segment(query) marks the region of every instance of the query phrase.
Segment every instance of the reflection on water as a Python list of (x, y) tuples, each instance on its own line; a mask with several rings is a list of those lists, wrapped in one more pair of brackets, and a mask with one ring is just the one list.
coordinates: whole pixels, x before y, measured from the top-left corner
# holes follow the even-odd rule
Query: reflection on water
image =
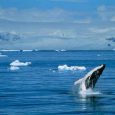
[(81, 113), (85, 112), (88, 113), (86, 112), (93, 114), (91, 113), (95, 113), (97, 115), (105, 115), (106, 112), (103, 112), (107, 110), (105, 109), (104, 111), (104, 107), (105, 107), (103, 103), (101, 102), (103, 99), (104, 98), (103, 95), (87, 95), (89, 96), (76, 95), (75, 97), (75, 101), (78, 105), (79, 103), (81, 107)]
[(92, 108), (93, 112), (94, 111), (100, 110), (100, 107), (98, 105), (98, 101), (99, 97), (93, 96), (87, 96), (89, 97), (81, 98), (80, 99), (82, 106), (82, 108), (83, 110), (86, 109), (88, 110), (90, 106), (90, 110)]
[[(114, 89), (113, 90), (109, 92), (105, 90), (105, 91), (102, 92), (104, 93), (96, 92), (95, 92), (89, 95), (88, 93), (88, 95), (80, 94), (79, 92), (75, 94), (74, 92), (74, 97), (76, 104), (80, 106), (82, 108), (79, 108), (80, 111), (81, 109), (81, 115), (84, 111), (85, 112), (89, 114), (92, 113), (90, 114), (101, 115), (106, 115), (104, 114), (110, 115), (114, 115), (115, 113), (115, 111), (113, 107), (115, 103), (114, 102), (115, 98), (112, 98), (115, 96)], [(78, 108), (76, 109), (78, 110)]]

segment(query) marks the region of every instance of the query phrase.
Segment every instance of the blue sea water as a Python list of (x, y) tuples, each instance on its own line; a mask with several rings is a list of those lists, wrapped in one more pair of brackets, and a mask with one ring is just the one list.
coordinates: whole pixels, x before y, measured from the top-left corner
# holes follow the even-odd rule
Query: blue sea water
[[(8, 56), (0, 56), (0, 115), (115, 115), (115, 51), (65, 51), (61, 52), (53, 51), (48, 51), (26, 52), (21, 52), (17, 51), (13, 52), (6, 52), (1, 53)], [(101, 64), (106, 64), (106, 67), (102, 75), (98, 81), (96, 85), (95, 89), (101, 93), (98, 95), (94, 95), (87, 97), (83, 97), (78, 94), (73, 93), (73, 86), (74, 82), (85, 75), (89, 70)], [(71, 66), (86, 66), (86, 71), (81, 70), (67, 71), (65, 70), (59, 71), (57, 66), (65, 64)], [(22, 67), (17, 70), (10, 70), (10, 63), (14, 61), (14, 60), (18, 60), (22, 62), (31, 62), (32, 64), (28, 66)]]

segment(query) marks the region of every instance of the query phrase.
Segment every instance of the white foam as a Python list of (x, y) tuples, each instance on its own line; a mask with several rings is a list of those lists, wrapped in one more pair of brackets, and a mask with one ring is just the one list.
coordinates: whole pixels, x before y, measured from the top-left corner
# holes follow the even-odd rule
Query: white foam
[(10, 62), (10, 66), (16, 66), (14, 67), (21, 66), (27, 66), (31, 64), (31, 62), (21, 62), (18, 60), (13, 61), (11, 64)]
[(79, 91), (79, 93), (82, 97), (91, 96), (102, 94), (98, 91), (94, 91), (93, 89), (88, 89), (84, 91), (83, 90)]
[(67, 71), (69, 70), (71, 71), (78, 70), (86, 70), (86, 67), (82, 66), (71, 66), (63, 65), (59, 65), (58, 68), (59, 72), (60, 71), (68, 70)]
[(88, 96), (92, 96), (102, 94), (98, 91), (94, 91), (92, 88), (86, 89), (85, 83), (83, 82), (85, 82), (83, 78), (81, 79), (77, 80), (79, 81), (74, 82), (74, 86), (75, 90), (74, 88), (75, 91), (73, 92), (76, 92), (76, 88), (79, 95), (80, 93), (80, 96), (84, 98)]
[(19, 70), (20, 68), (16, 66), (12, 66), (11, 65), (10, 70), (14, 71), (15, 70)]

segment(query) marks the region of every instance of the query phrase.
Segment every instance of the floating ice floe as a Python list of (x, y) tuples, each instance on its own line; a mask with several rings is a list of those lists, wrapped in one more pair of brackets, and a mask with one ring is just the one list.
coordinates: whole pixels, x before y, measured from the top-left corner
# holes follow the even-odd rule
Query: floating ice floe
[(60, 52), (60, 50), (55, 50), (56, 52)]
[(5, 52), (12, 52), (21, 51), (19, 50), (0, 50), (0, 51)]
[(32, 50), (23, 50), (23, 52), (32, 52)]
[(20, 68), (18, 67), (23, 66), (27, 66), (31, 64), (31, 62), (21, 62), (18, 60), (16, 60), (11, 63), (10, 64), (10, 70), (14, 70), (12, 71), (16, 70), (19, 70)]
[(63, 52), (67, 51), (63, 49), (61, 50), (54, 50), (57, 52)]
[(10, 66), (16, 66), (14, 67), (21, 66), (27, 66), (31, 64), (31, 62), (21, 62), (18, 60), (13, 61), (11, 64), (10, 62)]
[(70, 70), (70, 71), (79, 70), (86, 70), (86, 67), (82, 66), (71, 66), (63, 65), (59, 65), (58, 68), (59, 71)]
[(15, 70), (19, 70), (20, 68), (16, 66), (12, 66), (11, 65), (10, 70), (14, 71)]
[(2, 55), (4, 54), (0, 53), (0, 57), (6, 57), (8, 55)]
[(67, 51), (65, 49), (61, 49), (63, 50), (59, 50), (62, 52)]

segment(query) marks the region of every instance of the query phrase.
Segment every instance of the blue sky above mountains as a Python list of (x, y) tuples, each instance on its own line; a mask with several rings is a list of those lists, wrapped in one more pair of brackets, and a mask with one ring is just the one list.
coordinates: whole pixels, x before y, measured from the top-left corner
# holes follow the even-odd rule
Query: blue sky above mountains
[[(0, 34), (3, 34), (7, 36), (4, 37), (8, 37), (6, 33), (7, 33), (11, 34), (9, 40), (7, 41), (2, 40), (4, 39), (0, 39), (0, 43), (3, 45), (0, 45), (0, 49), (75, 49), (73, 50), (82, 49), (86, 49), (90, 50), (95, 49), (111, 49), (115, 48), (115, 43), (110, 41), (106, 40), (108, 38), (115, 37), (114, 30), (115, 32), (115, 1), (113, 0), (0, 0)], [(17, 36), (19, 36), (20, 39), (15, 40), (11, 39), (11, 38), (13, 34)], [(107, 44), (112, 44), (110, 45)]]

